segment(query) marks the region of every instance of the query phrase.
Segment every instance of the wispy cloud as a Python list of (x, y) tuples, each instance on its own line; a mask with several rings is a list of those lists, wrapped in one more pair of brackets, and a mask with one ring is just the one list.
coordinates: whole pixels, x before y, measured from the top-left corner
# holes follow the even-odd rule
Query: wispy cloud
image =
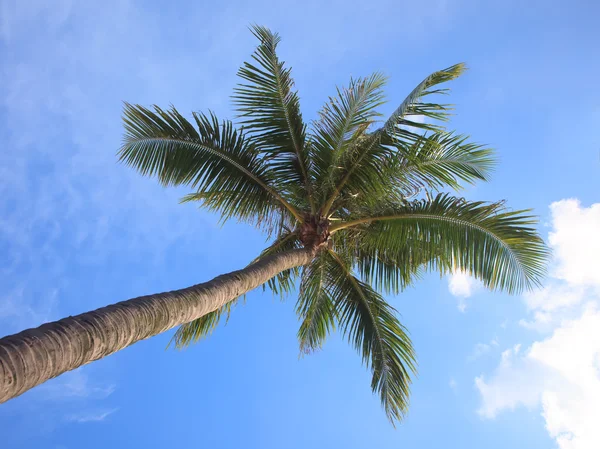
[(103, 421), (110, 415), (118, 411), (118, 407), (113, 409), (93, 412), (87, 412), (76, 414), (68, 415), (66, 418), (67, 421), (80, 423), (97, 422)]
[[(3, 52), (0, 70), (0, 136), (4, 150), (0, 154), (0, 337), (126, 298), (113, 295), (110, 285), (122, 287), (123, 280), (111, 270), (97, 271), (108, 262), (129, 257), (160, 264), (173, 243), (185, 237), (194, 242), (204, 242), (216, 228), (203, 225), (204, 233), (192, 232), (206, 219), (194, 209), (177, 205), (180, 192), (166, 189), (116, 163), (115, 154), (121, 142), (120, 112), (123, 100), (144, 103), (176, 103), (185, 112), (198, 107), (215, 108), (228, 97), (229, 89), (216, 74), (193, 93), (174, 86), (197, 86), (203, 75), (197, 65), (197, 51), (178, 55), (164, 49), (151, 13), (138, 9), (133, 1), (110, 0), (101, 4), (63, 0), (55, 1), (0, 1), (0, 42), (12, 51)], [(4, 412), (31, 417), (31, 426), (43, 414), (57, 427), (68, 414), (74, 422), (100, 421), (116, 410), (111, 407), (116, 384), (111, 380), (111, 359), (101, 377), (94, 366), (81, 368), (44, 383), (3, 406)], [(142, 272), (126, 285), (148, 281)], [(202, 99), (201, 104), (192, 104), (190, 97)], [(210, 54), (211, 43), (201, 43)], [(164, 56), (158, 64), (156, 54)]]
[(474, 348), (471, 354), (468, 358), (469, 361), (473, 361), (481, 357), (486, 354), (488, 354), (491, 350), (499, 345), (497, 338), (493, 338), (489, 343), (477, 343)]
[(56, 313), (56, 309), (59, 291), (56, 289), (48, 291), (38, 297), (34, 303), (24, 300), (24, 286), (16, 288), (0, 297), (0, 320), (7, 320), (6, 329), (17, 331), (21, 329), (39, 325), (57, 318)]
[(44, 400), (59, 400), (82, 399), (103, 399), (109, 396), (116, 390), (116, 384), (101, 384), (97, 381), (91, 380), (90, 377), (83, 369), (89, 370), (89, 367), (83, 367), (69, 372), (38, 387), (34, 390), (39, 397)]
[(67, 20), (72, 4), (72, 0), (59, 0), (50, 4), (42, 0), (31, 0), (26, 3), (16, 0), (7, 0), (0, 4), (1, 17), (0, 24), (0, 36), (5, 42), (9, 43), (20, 30), (20, 27), (27, 26), (32, 18), (40, 19), (50, 28), (55, 29), (59, 27)]
[(455, 393), (458, 391), (458, 385), (457, 381), (453, 378), (451, 378), (448, 384), (451, 390)]
[[(165, 83), (156, 86), (156, 72), (137, 62), (141, 59), (151, 61), (158, 48), (152, 42), (151, 20), (128, 1), (117, 1), (101, 6), (91, 3), (62, 0), (49, 7), (47, 2), (2, 2), (1, 37), (15, 50), (4, 55), (0, 78), (0, 103), (3, 107), (2, 144), (12, 150), (0, 152), (0, 247), (3, 253), (0, 282), (0, 331), (3, 335), (84, 309), (78, 302), (71, 305), (67, 299), (69, 286), (79, 279), (72, 274), (73, 267), (101, 263), (120, 251), (130, 251), (159, 261), (172, 243), (183, 236), (194, 236), (190, 229), (197, 224), (198, 214), (177, 205), (177, 193), (165, 190), (115, 163), (121, 135), (120, 115), (121, 101), (139, 99), (146, 102), (153, 90), (158, 98)], [(178, 220), (176, 211), (195, 215), (196, 220)], [(138, 75), (122, 83), (122, 71)], [(36, 29), (36, 45), (30, 44), (30, 29)], [(117, 52), (125, 39), (132, 46)], [(88, 306), (99, 306), (92, 297), (88, 297)], [(89, 28), (89, 20), (94, 20), (95, 28)], [(136, 50), (135, 59), (128, 51)]]

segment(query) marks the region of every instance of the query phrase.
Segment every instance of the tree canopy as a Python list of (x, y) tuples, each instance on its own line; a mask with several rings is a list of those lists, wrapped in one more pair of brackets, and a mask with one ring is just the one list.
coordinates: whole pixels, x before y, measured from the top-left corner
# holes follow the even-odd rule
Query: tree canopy
[[(447, 274), (462, 270), (492, 289), (515, 293), (540, 284), (548, 251), (535, 229), (536, 219), (528, 210), (509, 210), (503, 202), (468, 201), (455, 195), (464, 185), (487, 180), (495, 164), (491, 148), (472, 142), (469, 137), (444, 128), (453, 106), (435, 101), (449, 90), (442, 86), (465, 72), (461, 63), (427, 76), (386, 119), (378, 111), (384, 103), (385, 77), (379, 73), (352, 80), (325, 103), (314, 123), (304, 123), (290, 70), (277, 56), (278, 35), (263, 27), (255, 26), (251, 28), (259, 43), (251, 59), (238, 70), (241, 81), (232, 98), (238, 115), (235, 121), (219, 120), (213, 113), (193, 113), (191, 122), (173, 107), (166, 109), (128, 104), (124, 108), (125, 138), (119, 158), (143, 174), (157, 177), (163, 185), (185, 185), (192, 190), (182, 201), (197, 201), (226, 220), (234, 219), (260, 227), (274, 240), (259, 257), (301, 247), (315, 247), (315, 258), (306, 267), (284, 271), (267, 284), (276, 294), (288, 294), (300, 280), (296, 310), (301, 321), (298, 335), (301, 351), (308, 353), (320, 348), (328, 334), (338, 328), (358, 351), (373, 373), (372, 386), (393, 424), (407, 412), (410, 378), (416, 367), (414, 350), (406, 330), (382, 293), (397, 294), (427, 270)], [(180, 348), (209, 334), (235, 302), (179, 328), (173, 342)]]

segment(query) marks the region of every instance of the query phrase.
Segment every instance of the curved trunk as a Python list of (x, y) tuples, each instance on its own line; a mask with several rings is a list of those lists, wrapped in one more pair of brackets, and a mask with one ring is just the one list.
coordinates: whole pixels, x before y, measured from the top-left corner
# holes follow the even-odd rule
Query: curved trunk
[(261, 285), (280, 272), (309, 263), (314, 255), (314, 249), (297, 249), (266, 257), (243, 269), (219, 276), (210, 281), (179, 290), (135, 298), (89, 312), (59, 320), (0, 339), (0, 403), (7, 401), (42, 383), (63, 373), (106, 356), (142, 340), (198, 318), (221, 307), (228, 302)]

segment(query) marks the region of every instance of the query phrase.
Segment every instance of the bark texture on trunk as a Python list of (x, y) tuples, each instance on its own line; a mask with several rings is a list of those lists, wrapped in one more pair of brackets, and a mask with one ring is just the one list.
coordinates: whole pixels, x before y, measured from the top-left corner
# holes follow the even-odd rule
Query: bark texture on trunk
[(42, 383), (63, 373), (106, 356), (137, 342), (198, 318), (221, 307), (228, 302), (261, 285), (281, 271), (308, 264), (314, 255), (314, 249), (297, 249), (267, 257), (243, 269), (219, 276), (210, 281), (179, 290), (135, 298), (89, 312), (59, 320), (0, 339), (0, 403), (7, 401)]

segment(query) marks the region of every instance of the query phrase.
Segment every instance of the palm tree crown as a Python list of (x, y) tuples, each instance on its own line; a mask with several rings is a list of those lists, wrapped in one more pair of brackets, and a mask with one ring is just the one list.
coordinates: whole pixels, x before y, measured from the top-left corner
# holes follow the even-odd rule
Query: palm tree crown
[[(163, 185), (187, 185), (193, 190), (182, 201), (199, 201), (203, 206), (221, 214), (223, 221), (232, 218), (254, 224), (276, 238), (260, 257), (300, 247), (315, 249), (311, 264), (282, 272), (267, 284), (276, 294), (292, 291), (295, 279), (300, 278), (297, 312), (301, 321), (298, 336), (301, 350), (308, 353), (320, 348), (329, 332), (338, 327), (360, 353), (373, 374), (372, 386), (392, 423), (401, 419), (407, 409), (410, 378), (415, 369), (415, 354), (406, 332), (380, 291), (396, 294), (414, 281), (423, 270), (436, 270), (443, 274), (461, 269), (483, 282), (488, 288), (516, 292), (540, 283), (548, 251), (534, 228), (536, 221), (527, 211), (508, 211), (502, 203), (473, 202), (438, 191), (445, 187), (457, 190), (464, 184), (486, 179), (493, 166), (492, 150), (469, 141), (469, 137), (448, 131), (442, 126), (452, 108), (429, 99), (448, 90), (438, 86), (459, 76), (465, 70), (462, 63), (431, 74), (416, 87), (385, 122), (375, 110), (384, 103), (385, 77), (377, 73), (365, 78), (354, 79), (323, 107), (317, 120), (309, 126), (304, 124), (290, 71), (275, 55), (280, 36), (256, 25), (251, 30), (260, 42), (251, 60), (237, 72), (243, 81), (234, 92), (239, 130), (229, 121), (220, 121), (212, 114), (193, 113), (193, 124), (172, 107), (168, 110), (125, 104), (124, 116), (126, 134), (119, 158), (143, 174), (157, 177)], [(231, 308), (232, 303), (179, 328), (174, 338), (180, 348), (208, 334)]]

